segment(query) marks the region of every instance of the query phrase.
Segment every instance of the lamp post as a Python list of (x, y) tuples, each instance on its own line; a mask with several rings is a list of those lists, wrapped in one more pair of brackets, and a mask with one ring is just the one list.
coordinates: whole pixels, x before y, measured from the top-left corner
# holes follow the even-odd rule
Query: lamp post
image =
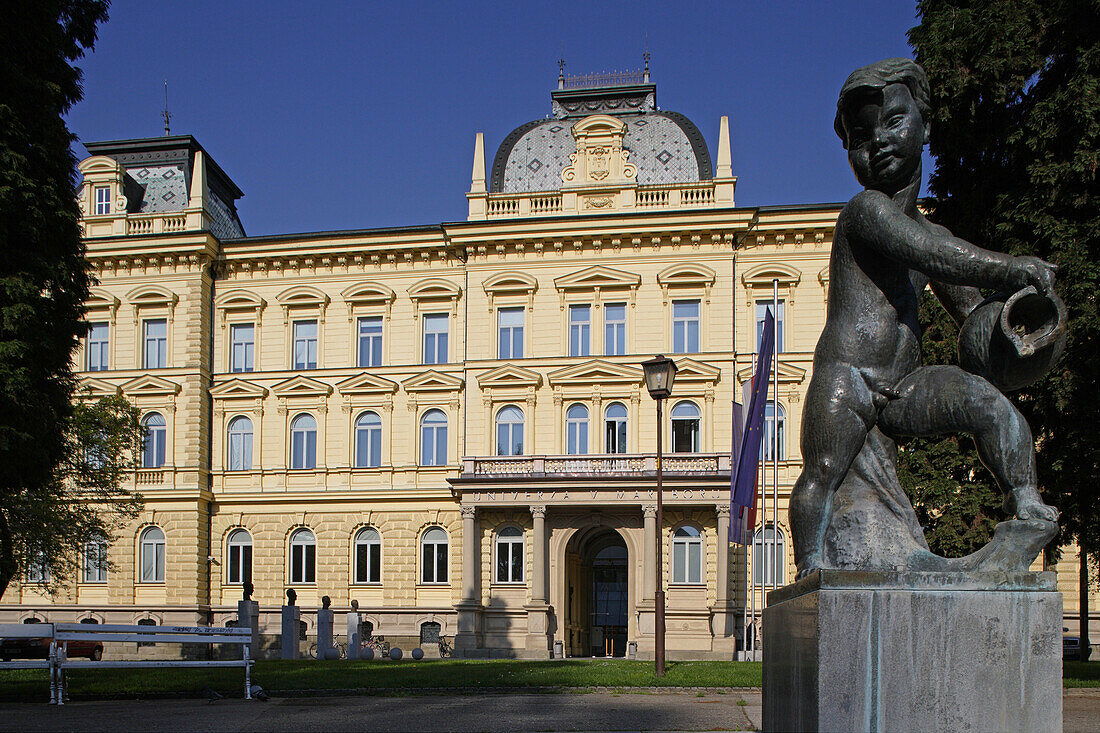
[(677, 367), (673, 359), (659, 355), (642, 363), (646, 385), (650, 395), (656, 400), (657, 431), (656, 444), (656, 523), (657, 527), (656, 538), (655, 633), (655, 673), (657, 677), (663, 677), (665, 672), (665, 600), (663, 586), (663, 484), (662, 448), (663, 420), (662, 401), (670, 396), (677, 371)]

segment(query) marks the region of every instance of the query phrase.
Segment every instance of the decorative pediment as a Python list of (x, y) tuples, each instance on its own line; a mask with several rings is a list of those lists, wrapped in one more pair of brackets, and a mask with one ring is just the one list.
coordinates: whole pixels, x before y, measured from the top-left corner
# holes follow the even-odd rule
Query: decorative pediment
[(113, 396), (120, 394), (121, 390), (120, 386), (103, 380), (91, 378), (80, 379), (76, 392), (76, 398), (98, 399)]
[(130, 291), (126, 296), (126, 301), (135, 307), (152, 307), (161, 306), (172, 308), (179, 300), (178, 294), (164, 287), (156, 285), (143, 285)]
[(287, 289), (276, 295), (276, 299), (283, 307), (297, 307), (301, 306), (322, 307), (327, 306), (330, 300), (328, 295), (317, 288), (304, 285), (299, 285)]
[(567, 185), (586, 185), (633, 182), (637, 175), (636, 166), (627, 162), (630, 153), (622, 147), (627, 127), (620, 119), (607, 115), (592, 115), (576, 122), (571, 131), (576, 143), (576, 151), (570, 155), (571, 165), (562, 170), (562, 182)]
[(539, 387), (542, 382), (542, 376), (537, 372), (510, 364), (506, 364), (484, 373), (477, 380), (480, 387), (484, 389)]
[(599, 360), (591, 360), (580, 364), (574, 365), (552, 372), (548, 376), (548, 380), (551, 385), (584, 384), (641, 384), (643, 376), (641, 369)]
[(131, 396), (176, 395), (181, 391), (181, 385), (156, 376), (148, 375), (143, 375), (121, 384), (122, 393)]
[(706, 383), (713, 384), (719, 381), (721, 373), (719, 368), (688, 358), (684, 358), (676, 361), (677, 371), (674, 384), (687, 383)]
[(222, 293), (215, 298), (215, 307), (220, 310), (262, 310), (266, 305), (266, 301), (255, 293), (245, 290), (238, 289)]
[(779, 287), (788, 289), (799, 284), (802, 274), (797, 268), (778, 262), (759, 263), (742, 274), (741, 279), (745, 287), (752, 288), (771, 288), (773, 281), (778, 281)]
[(422, 304), (426, 301), (449, 301), (453, 312), (457, 307), (457, 302), (461, 295), (461, 287), (455, 283), (442, 278), (426, 278), (409, 287), (407, 291), (408, 295), (414, 304), (414, 316), (419, 317)]
[(433, 392), (451, 392), (461, 390), (463, 386), (463, 379), (433, 370), (429, 370), (413, 377), (401, 383), (405, 391), (410, 393)]
[(613, 289), (618, 288), (635, 290), (640, 284), (640, 275), (600, 265), (597, 265), (554, 279), (555, 287), (560, 291)]
[(704, 287), (708, 288), (713, 285), (716, 279), (715, 271), (703, 265), (686, 263), (682, 263), (665, 268), (658, 274), (657, 279), (662, 288), (677, 287)]
[(93, 287), (89, 289), (89, 296), (85, 302), (86, 309), (90, 311), (109, 310), (113, 315), (120, 305), (120, 299), (108, 291), (98, 287)]
[[(778, 375), (780, 383), (801, 383), (804, 379), (806, 374), (806, 370), (790, 364), (780, 361), (778, 367)], [(742, 384), (752, 379), (753, 367), (750, 365), (738, 370), (737, 375), (738, 381)], [(769, 380), (771, 376), (769, 372)]]
[(85, 178), (100, 178), (104, 176), (111, 176), (117, 174), (121, 177), (122, 167), (115, 159), (107, 156), (92, 156), (81, 161), (78, 166), (78, 169)]
[(210, 389), (210, 393), (213, 398), (218, 400), (233, 399), (247, 399), (258, 400), (263, 398), (269, 393), (267, 389), (257, 384), (239, 378), (235, 378), (219, 384)]
[(397, 391), (398, 386), (396, 382), (368, 373), (363, 373), (337, 383), (336, 388), (339, 393), (343, 395), (374, 394), (391, 394)]
[(333, 389), (331, 385), (300, 375), (298, 375), (273, 385), (272, 390), (275, 395), (282, 398), (295, 397), (305, 397), (326, 396), (332, 393)]
[(393, 302), (396, 297), (395, 291), (387, 286), (379, 283), (369, 282), (360, 282), (352, 285), (341, 292), (341, 297), (351, 311), (353, 306), (369, 306), (373, 305), (380, 306), (387, 306)]

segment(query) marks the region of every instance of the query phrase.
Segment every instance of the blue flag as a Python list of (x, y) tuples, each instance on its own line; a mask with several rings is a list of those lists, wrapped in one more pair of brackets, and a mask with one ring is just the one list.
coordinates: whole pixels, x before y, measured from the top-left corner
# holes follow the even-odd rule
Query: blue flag
[(732, 490), (730, 523), (730, 541), (740, 544), (748, 544), (751, 540), (751, 531), (755, 526), (757, 474), (764, 429), (765, 410), (767, 405), (769, 376), (774, 349), (774, 318), (770, 308), (766, 312), (759, 346), (756, 372), (753, 377), (752, 392), (748, 402), (745, 425), (739, 448), (734, 457), (736, 461), (731, 478)]

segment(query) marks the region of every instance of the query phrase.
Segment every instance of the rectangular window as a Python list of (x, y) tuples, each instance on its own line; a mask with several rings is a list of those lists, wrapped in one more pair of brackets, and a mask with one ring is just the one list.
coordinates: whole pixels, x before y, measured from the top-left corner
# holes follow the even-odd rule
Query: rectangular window
[(95, 215), (106, 215), (111, 213), (111, 196), (109, 187), (95, 187)]
[(626, 304), (607, 304), (604, 309), (605, 323), (605, 355), (624, 355), (626, 351)]
[(381, 545), (375, 542), (356, 544), (356, 583), (368, 583), (375, 584), (380, 583)]
[(308, 544), (303, 543), (291, 545), (291, 583), (315, 583), (316, 549), (315, 544)]
[(590, 352), (590, 334), (591, 326), (590, 305), (571, 305), (569, 310), (570, 356), (588, 356)]
[(102, 583), (107, 581), (107, 544), (100, 542), (90, 542), (85, 545), (83, 568), (83, 581), (87, 583)]
[(254, 368), (254, 324), (234, 324), (230, 326), (231, 349), (231, 372), (237, 373), (242, 372), (252, 372)]
[(28, 564), (26, 575), (27, 582), (32, 583), (48, 583), (50, 579), (49, 569), (41, 555)]
[(383, 319), (379, 317), (366, 317), (358, 319), (358, 367), (372, 367), (381, 366), (382, 362), (383, 330)]
[(108, 369), (109, 338), (109, 323), (90, 323), (86, 343), (86, 370), (91, 371), (102, 371)]
[(144, 320), (144, 368), (167, 368), (167, 321), (164, 319)]
[[(758, 350), (763, 330), (766, 312), (775, 305), (771, 299), (764, 301), (757, 301), (755, 305), (756, 335), (756, 342), (753, 348)], [(779, 300), (777, 312), (774, 315), (776, 322), (777, 333), (776, 344), (776, 352), (784, 352), (784, 327), (785, 301)]]
[(318, 323), (314, 320), (309, 321), (298, 321), (293, 324), (293, 369), (304, 370), (317, 368), (318, 335)]
[(423, 364), (442, 364), (448, 362), (448, 344), (449, 316), (445, 314), (429, 314), (424, 316), (423, 325), (424, 331)]
[(673, 301), (673, 340), (672, 349), (674, 353), (694, 353), (699, 351), (700, 313), (700, 304), (698, 300), (689, 301)]
[(523, 358), (524, 326), (524, 308), (503, 308), (498, 310), (498, 359), (514, 359)]
[(243, 584), (246, 578), (250, 578), (252, 574), (252, 546), (248, 544), (234, 544), (229, 546), (229, 566), (227, 576), (227, 582), (231, 584)]

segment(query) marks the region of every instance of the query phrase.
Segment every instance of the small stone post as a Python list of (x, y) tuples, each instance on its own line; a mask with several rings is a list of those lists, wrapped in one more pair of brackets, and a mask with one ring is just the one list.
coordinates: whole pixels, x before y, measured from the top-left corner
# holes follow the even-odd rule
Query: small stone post
[(254, 658), (258, 656), (259, 634), (259, 604), (251, 599), (253, 588), (251, 581), (246, 579), (244, 586), (242, 600), (238, 602), (238, 627), (250, 629), (251, 640), (249, 655)]
[(286, 591), (288, 601), (286, 605), (282, 607), (281, 638), (281, 659), (297, 659), (299, 655), (300, 609), (295, 605), (296, 593), (292, 588)]

